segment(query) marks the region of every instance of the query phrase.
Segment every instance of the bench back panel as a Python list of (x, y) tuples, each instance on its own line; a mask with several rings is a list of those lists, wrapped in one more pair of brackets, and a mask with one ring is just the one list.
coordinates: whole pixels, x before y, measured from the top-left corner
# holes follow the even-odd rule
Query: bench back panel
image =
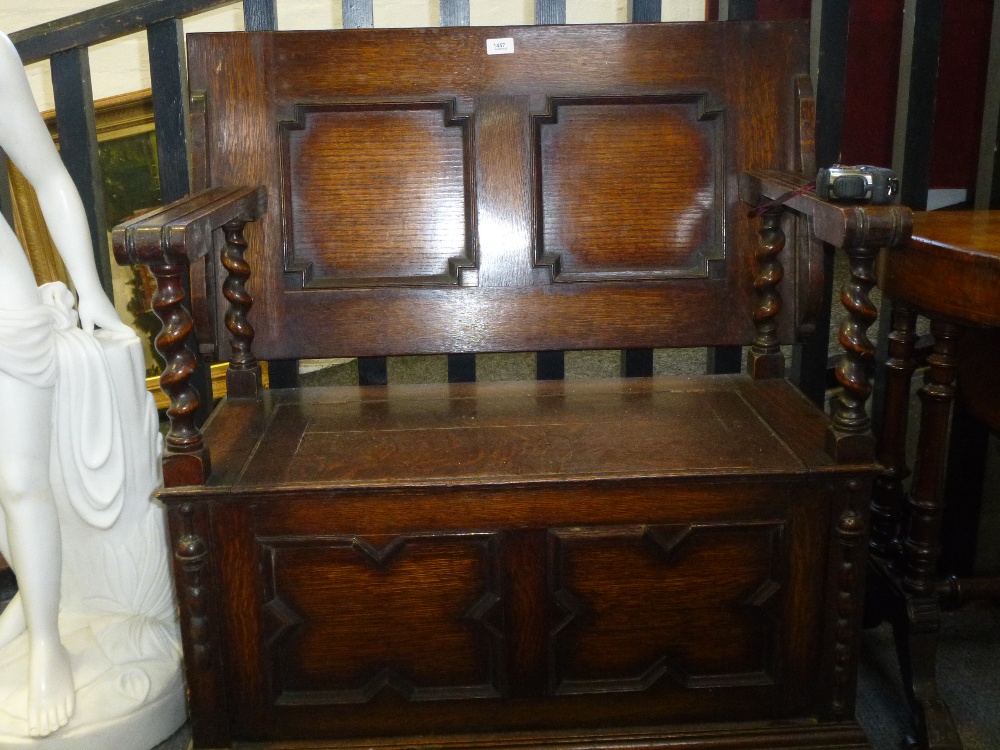
[[(795, 80), (808, 71), (808, 30), (804, 23), (720, 23), (488, 28), (484, 27), (192, 35), (188, 38), (191, 92), (205, 97), (204, 147), (196, 156), (210, 185), (265, 185), (269, 196), (267, 214), (249, 230), (256, 354), (268, 358), (747, 344), (753, 336), (755, 226), (737, 200), (736, 178), (742, 170), (794, 168), (800, 161)], [(779, 316), (779, 334), (786, 342), (795, 335), (791, 304)], [(794, 272), (779, 287), (785, 300), (794, 299)], [(488, 54), (489, 40), (506, 40), (507, 54)], [(791, 247), (781, 257), (792, 266)]]

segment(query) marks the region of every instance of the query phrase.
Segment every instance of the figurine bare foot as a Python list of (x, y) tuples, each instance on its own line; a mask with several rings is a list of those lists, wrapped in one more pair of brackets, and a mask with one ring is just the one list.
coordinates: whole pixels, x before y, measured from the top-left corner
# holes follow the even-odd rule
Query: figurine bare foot
[(19, 591), (10, 601), (0, 615), (0, 649), (2, 649), (26, 630), (26, 623)]
[(50, 643), (36, 641), (31, 643), (30, 656), (30, 673), (28, 707), (29, 735), (33, 737), (44, 737), (54, 732), (66, 724), (73, 713), (75, 706), (75, 691), (68, 652), (58, 641)]

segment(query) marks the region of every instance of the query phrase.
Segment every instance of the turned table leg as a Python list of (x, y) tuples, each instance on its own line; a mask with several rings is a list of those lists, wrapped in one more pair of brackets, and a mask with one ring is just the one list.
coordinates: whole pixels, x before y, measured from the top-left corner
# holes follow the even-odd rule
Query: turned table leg
[(933, 750), (961, 749), (961, 744), (948, 708), (938, 694), (936, 678), (936, 660), (940, 621), (940, 602), (937, 590), (936, 565), (940, 550), (939, 540), (943, 507), (943, 480), (950, 409), (954, 398), (957, 363), (955, 351), (960, 330), (957, 325), (932, 320), (931, 330), (935, 338), (934, 352), (929, 359), (930, 369), (926, 383), (920, 392), (922, 415), (914, 477), (903, 533), (902, 558), (899, 568), (905, 600), (905, 616), (898, 619), (894, 630), (905, 686), (914, 716), (917, 734), (912, 746)]
[(872, 531), (869, 547), (873, 557), (882, 561), (892, 569), (896, 569), (901, 549), (901, 518), (906, 498), (904, 483), (910, 472), (906, 464), (906, 441), (912, 376), (916, 366), (914, 351), (917, 340), (916, 329), (916, 313), (897, 305), (892, 316), (892, 332), (889, 337), (889, 355), (883, 370), (886, 381), (883, 427), (878, 443), (878, 460), (886, 468), (874, 483), (872, 503)]

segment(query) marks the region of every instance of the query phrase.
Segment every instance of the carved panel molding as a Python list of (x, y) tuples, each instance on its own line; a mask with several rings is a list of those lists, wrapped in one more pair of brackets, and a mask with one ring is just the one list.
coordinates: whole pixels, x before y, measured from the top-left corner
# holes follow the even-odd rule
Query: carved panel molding
[(651, 96), (551, 98), (546, 112), (533, 116), (536, 212), (538, 225), (536, 266), (548, 268), (554, 282), (629, 281), (709, 277), (709, 263), (725, 258), (725, 110), (711, 103), (708, 93), (682, 93)]
[(314, 102), (289, 104), (279, 116), (281, 213), (284, 271), (291, 288), (312, 289), (388, 286), (433, 286), (476, 285), (476, 266), (470, 225), (472, 190), (469, 114), (457, 114), (455, 100), (402, 102)]
[(264, 586), (265, 658), (272, 683), (271, 698), (276, 705), (321, 705), (366, 703), (388, 688), (408, 701), (498, 697), (505, 692), (505, 639), (497, 535), (489, 533), (440, 533), (426, 532), (374, 539), (351, 535), (298, 538), (270, 538), (258, 539)]
[[(551, 596), (560, 619), (549, 636), (550, 691), (557, 694), (646, 691), (666, 679), (683, 688), (723, 688), (775, 684), (780, 645), (778, 624), (787, 564), (785, 522), (765, 522), (613, 527), (553, 530), (550, 534)], [(681, 655), (680, 645), (700, 642), (702, 647)]]

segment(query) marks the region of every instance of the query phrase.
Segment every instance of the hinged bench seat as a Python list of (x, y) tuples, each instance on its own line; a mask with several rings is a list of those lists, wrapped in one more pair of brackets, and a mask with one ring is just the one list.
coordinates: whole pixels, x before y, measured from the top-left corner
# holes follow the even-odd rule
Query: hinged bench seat
[(270, 493), (319, 483), (328, 488), (397, 487), (442, 484), (495, 485), (593, 479), (625, 479), (730, 474), (747, 480), (755, 475), (804, 474), (813, 471), (855, 473), (859, 466), (836, 465), (825, 451), (825, 434), (829, 421), (786, 380), (754, 381), (744, 376), (417, 385), (413, 386), (308, 388), (265, 392), (261, 400), (230, 400), (217, 410), (204, 432), (213, 449), (213, 472), (202, 492), (229, 490), (242, 493)]

